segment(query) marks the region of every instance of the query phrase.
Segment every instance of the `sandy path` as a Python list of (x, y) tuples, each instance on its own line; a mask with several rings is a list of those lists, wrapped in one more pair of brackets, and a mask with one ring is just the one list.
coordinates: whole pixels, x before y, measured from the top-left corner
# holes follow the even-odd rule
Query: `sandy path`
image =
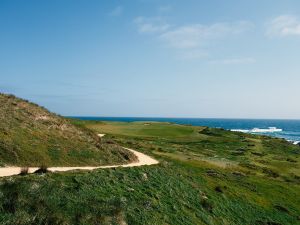
[[(123, 167), (135, 167), (137, 166), (152, 165), (160, 163), (156, 160), (142, 153), (128, 148), (123, 148), (125, 149), (132, 152), (133, 153), (137, 156), (138, 160), (138, 161), (127, 164), (119, 165), (113, 165), (94, 167), (49, 167), (48, 170), (53, 172), (57, 172), (75, 170), (89, 170), (110, 168)], [(10, 176), (19, 174), (21, 170), (22, 167), (2, 167), (4, 168), (0, 168), (0, 177)], [(40, 168), (37, 167), (30, 167), (28, 173), (33, 173)]]

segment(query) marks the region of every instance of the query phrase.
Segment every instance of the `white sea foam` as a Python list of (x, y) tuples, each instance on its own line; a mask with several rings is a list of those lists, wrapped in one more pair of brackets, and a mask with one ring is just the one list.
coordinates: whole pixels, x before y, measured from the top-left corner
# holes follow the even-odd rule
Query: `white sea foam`
[(265, 129), (258, 128), (254, 128), (249, 130), (245, 129), (231, 129), (231, 131), (239, 132), (248, 133), (268, 133), (281, 132), (284, 130), (274, 127), (270, 127)]
[(231, 131), (235, 132), (239, 132), (248, 133), (250, 132), (250, 130), (242, 129), (231, 129)]
[(300, 141), (294, 141), (293, 144), (298, 145), (300, 142)]
[(252, 133), (260, 133), (275, 132), (281, 132), (284, 130), (274, 127), (270, 127), (267, 129), (253, 128), (253, 129), (249, 131)]

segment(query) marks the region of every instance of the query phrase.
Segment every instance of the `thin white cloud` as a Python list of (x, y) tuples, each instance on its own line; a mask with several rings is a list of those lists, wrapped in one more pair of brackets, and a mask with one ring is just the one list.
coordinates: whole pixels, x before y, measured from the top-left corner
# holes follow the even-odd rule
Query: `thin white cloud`
[(232, 58), (230, 59), (214, 60), (210, 61), (210, 63), (215, 64), (231, 65), (244, 64), (251, 64), (256, 62), (257, 61), (253, 58)]
[(123, 7), (122, 6), (118, 6), (112, 10), (109, 14), (109, 15), (114, 17), (121, 16), (123, 12)]
[[(182, 26), (172, 26), (165, 21), (163, 17), (154, 17), (150, 18), (144, 17), (139, 17), (134, 20), (139, 33), (148, 34), (152, 34), (167, 47), (175, 49), (176, 54), (180, 56), (176, 58), (185, 59), (203, 59), (209, 55), (209, 46), (214, 45), (215, 40), (224, 40), (243, 33), (253, 28), (254, 24), (247, 21), (240, 21), (229, 23), (215, 23), (210, 25), (198, 24), (194, 24)], [(233, 60), (223, 61), (223, 64), (234, 64), (249, 63), (253, 61), (249, 59), (231, 59)]]
[(187, 49), (192, 48), (196, 48), (200, 47), (204, 45), (209, 41), (220, 38), (226, 37), (226, 36), (239, 34), (243, 32), (252, 28), (253, 24), (249, 22), (243, 21), (232, 23), (217, 23), (209, 25), (196, 24), (178, 27), (172, 30), (165, 32), (160, 35), (160, 39), (166, 42), (168, 46), (181, 49), (182, 47)]
[(272, 37), (279, 37), (296, 36), (300, 36), (300, 21), (298, 17), (291, 15), (282, 15), (273, 19), (267, 23), (267, 30), (266, 32), (267, 36)]
[(134, 21), (134, 22), (137, 26), (140, 33), (160, 33), (164, 32), (169, 29), (170, 25), (163, 20), (162, 18), (158, 17), (149, 18), (145, 17), (137, 17)]

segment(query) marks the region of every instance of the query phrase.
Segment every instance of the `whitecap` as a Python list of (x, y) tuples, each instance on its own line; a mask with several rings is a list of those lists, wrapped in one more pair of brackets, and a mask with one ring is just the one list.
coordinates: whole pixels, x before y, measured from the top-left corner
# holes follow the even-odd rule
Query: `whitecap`
[(248, 132), (251, 130), (240, 129), (231, 129), (231, 131), (236, 132), (250, 133)]
[(274, 127), (270, 127), (268, 128), (254, 128), (249, 130), (247, 129), (232, 129), (230, 130), (236, 132), (251, 133), (268, 133), (281, 132), (284, 130), (279, 128)]
[(277, 132), (281, 132), (284, 130), (274, 127), (270, 127), (266, 129), (254, 128), (251, 130), (249, 131), (252, 133), (267, 133), (272, 132), (270, 133)]

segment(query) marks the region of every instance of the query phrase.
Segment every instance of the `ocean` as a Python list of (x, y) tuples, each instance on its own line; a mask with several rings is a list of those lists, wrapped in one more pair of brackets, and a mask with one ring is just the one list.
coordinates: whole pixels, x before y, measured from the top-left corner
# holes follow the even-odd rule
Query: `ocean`
[(231, 130), (239, 131), (247, 133), (251, 133), (259, 135), (268, 135), (276, 137), (283, 138), (296, 144), (300, 142), (300, 120), (285, 120), (263, 119), (219, 119), (197, 118), (162, 118), (140, 117), (71, 117), (84, 120), (107, 121), (120, 121), (124, 122), (145, 121), (151, 121), (168, 122), (180, 124), (185, 124), (197, 126), (206, 126)]

